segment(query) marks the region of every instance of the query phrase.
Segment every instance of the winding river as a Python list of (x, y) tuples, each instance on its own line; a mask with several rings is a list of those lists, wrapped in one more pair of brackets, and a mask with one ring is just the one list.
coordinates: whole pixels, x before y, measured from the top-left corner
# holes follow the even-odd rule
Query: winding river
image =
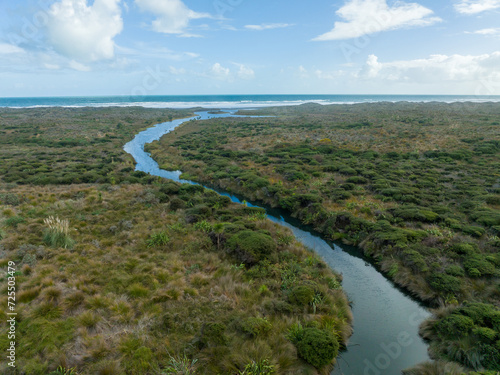
[[(297, 239), (307, 247), (312, 249), (322, 257), (330, 267), (343, 275), (343, 287), (351, 302), (354, 319), (354, 332), (349, 341), (347, 350), (342, 353), (332, 374), (339, 375), (399, 375), (402, 370), (429, 359), (426, 345), (418, 334), (418, 325), (431, 315), (423, 306), (399, 289), (364, 258), (360, 250), (356, 248), (332, 243), (321, 239), (319, 234), (301, 224), (280, 210), (266, 208), (270, 220), (292, 230)], [(181, 171), (167, 171), (160, 169), (158, 165), (144, 149), (145, 144), (158, 140), (184, 122), (196, 119), (220, 118), (234, 116), (234, 112), (228, 111), (228, 113), (212, 114), (205, 112), (196, 113), (196, 117), (181, 119), (159, 124), (136, 135), (134, 139), (124, 146), (124, 150), (133, 156), (137, 164), (137, 170), (183, 183), (198, 184), (181, 178)], [(220, 194), (230, 197), (233, 202), (242, 203), (242, 198), (214, 189)]]

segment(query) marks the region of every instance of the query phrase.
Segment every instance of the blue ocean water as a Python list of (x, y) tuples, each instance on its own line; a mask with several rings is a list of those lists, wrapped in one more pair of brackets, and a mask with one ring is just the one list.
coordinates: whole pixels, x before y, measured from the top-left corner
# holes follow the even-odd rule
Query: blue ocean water
[(22, 108), (33, 107), (80, 107), (139, 106), (150, 108), (191, 108), (195, 107), (214, 108), (251, 108), (267, 106), (288, 105), (296, 105), (311, 102), (322, 104), (349, 104), (379, 102), (399, 102), (403, 101), (414, 102), (500, 102), (500, 96), (478, 96), (474, 95), (466, 96), (440, 95), (213, 95), (196, 95), (192, 96), (101, 96), (79, 97), (28, 97), (0, 98), (0, 107)]

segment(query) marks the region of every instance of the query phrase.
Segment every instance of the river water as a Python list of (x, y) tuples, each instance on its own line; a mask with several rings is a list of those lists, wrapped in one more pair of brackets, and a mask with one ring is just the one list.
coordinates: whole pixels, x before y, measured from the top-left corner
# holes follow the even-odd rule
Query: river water
[[(349, 341), (347, 350), (342, 353), (332, 374), (339, 375), (399, 375), (402, 370), (429, 359), (427, 352), (427, 346), (418, 335), (418, 325), (431, 315), (423, 306), (399, 289), (364, 258), (361, 252), (358, 248), (335, 244), (321, 239), (319, 234), (302, 225), (282, 211), (265, 207), (270, 220), (292, 230), (297, 239), (307, 247), (319, 254), (331, 268), (343, 275), (343, 288), (352, 304), (354, 332)], [(145, 144), (158, 140), (184, 122), (196, 119), (200, 120), (233, 116), (232, 112), (221, 114), (210, 114), (206, 112), (198, 112), (197, 117), (176, 120), (156, 125), (136, 135), (134, 139), (124, 146), (124, 150), (133, 156), (137, 164), (137, 170), (183, 183), (197, 184), (195, 182), (180, 179), (181, 171), (167, 171), (160, 169), (158, 165), (144, 149)], [(220, 194), (230, 197), (233, 202), (242, 203), (241, 198), (215, 189)]]

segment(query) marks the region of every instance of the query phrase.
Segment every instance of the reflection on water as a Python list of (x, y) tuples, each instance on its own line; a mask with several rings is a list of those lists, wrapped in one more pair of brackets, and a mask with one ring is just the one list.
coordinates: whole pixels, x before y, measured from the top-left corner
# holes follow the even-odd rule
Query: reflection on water
[[(402, 292), (383, 276), (355, 249), (326, 242), (313, 232), (308, 230), (295, 220), (279, 210), (267, 209), (270, 220), (290, 229), (299, 241), (319, 254), (331, 268), (343, 275), (343, 287), (352, 303), (352, 309), (354, 317), (354, 333), (349, 341), (347, 351), (342, 353), (332, 374), (357, 375), (397, 375), (404, 369), (429, 359), (426, 345), (418, 335), (418, 325), (430, 315), (423, 307)], [(136, 170), (184, 183), (197, 184), (194, 182), (180, 179), (181, 171), (163, 171), (144, 149), (144, 145), (160, 138), (182, 123), (193, 119), (181, 119), (166, 123), (159, 124), (140, 133), (130, 142), (124, 146), (124, 150), (132, 155), (137, 163)], [(199, 112), (197, 119), (215, 118), (232, 116), (232, 113), (218, 114), (210, 114), (206, 112)], [(215, 189), (221, 194), (228, 196), (235, 202), (242, 203), (238, 197)]]

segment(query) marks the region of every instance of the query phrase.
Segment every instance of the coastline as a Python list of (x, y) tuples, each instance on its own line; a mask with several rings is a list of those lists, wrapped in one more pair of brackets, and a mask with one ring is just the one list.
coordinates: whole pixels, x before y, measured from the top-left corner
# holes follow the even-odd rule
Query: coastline
[(178, 109), (202, 108), (241, 109), (300, 105), (308, 103), (315, 103), (323, 105), (340, 104), (347, 104), (378, 103), (382, 102), (395, 103), (399, 102), (428, 103), (436, 102), (443, 103), (471, 103), (500, 102), (500, 96), (458, 95), (217, 95), (213, 96), (205, 95), (196, 95), (194, 96), (142, 96), (138, 97), (124, 96), (54, 97), (40, 97), (30, 98), (26, 97), (8, 98), (0, 98), (0, 108), (44, 108), (53, 107), (72, 108), (91, 107), (95, 108), (110, 107), (132, 107), (137, 106), (147, 108), (165, 109), (167, 108)]

